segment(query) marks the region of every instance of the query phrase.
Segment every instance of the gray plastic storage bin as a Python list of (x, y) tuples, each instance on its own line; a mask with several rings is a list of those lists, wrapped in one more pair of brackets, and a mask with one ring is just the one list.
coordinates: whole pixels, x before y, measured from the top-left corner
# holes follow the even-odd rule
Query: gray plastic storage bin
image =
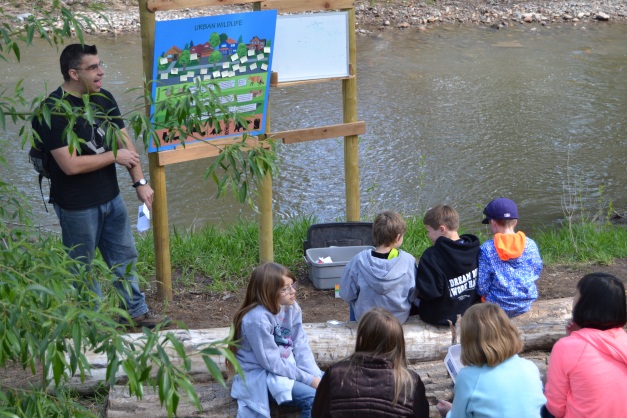
[(372, 222), (337, 222), (335, 223), (323, 223), (311, 225), (308, 229), (307, 238), (304, 242), (304, 252), (310, 248), (317, 248), (343, 246), (361, 246), (372, 245)]
[[(310, 248), (306, 250), (306, 260), (309, 270), (309, 276), (315, 288), (320, 289), (334, 289), (339, 282), (344, 269), (347, 264), (355, 255), (364, 250), (369, 249), (371, 250), (375, 248), (371, 246), (347, 246), (343, 247)], [(316, 263), (320, 257), (331, 257), (333, 263)]]

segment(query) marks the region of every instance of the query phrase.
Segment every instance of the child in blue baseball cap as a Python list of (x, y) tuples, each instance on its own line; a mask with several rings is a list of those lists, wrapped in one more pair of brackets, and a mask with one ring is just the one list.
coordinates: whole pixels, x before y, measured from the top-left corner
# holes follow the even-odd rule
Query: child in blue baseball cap
[(494, 237), (481, 245), (479, 252), (479, 267), (477, 287), (477, 291), (483, 300), (497, 304), (506, 312), (509, 317), (515, 317), (528, 311), (538, 296), (536, 282), (539, 278), (543, 265), (537, 245), (533, 240), (520, 231), (516, 232), (515, 228), (519, 217), (516, 203), (507, 198), (502, 197), (492, 200), (483, 211), (485, 217), (482, 223), (489, 225)]

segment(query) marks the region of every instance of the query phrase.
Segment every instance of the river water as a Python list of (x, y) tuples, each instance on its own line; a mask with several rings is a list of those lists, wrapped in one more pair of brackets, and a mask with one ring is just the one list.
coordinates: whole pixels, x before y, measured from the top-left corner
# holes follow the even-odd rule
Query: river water
[[(494, 197), (507, 196), (518, 202), (522, 228), (561, 221), (569, 211), (582, 209), (593, 215), (598, 209), (600, 200), (610, 201), (620, 211), (627, 209), (627, 41), (627, 24), (594, 24), (548, 28), (526, 25), (497, 30), (481, 27), (443, 26), (420, 32), (386, 31), (358, 37), (358, 114), (367, 124), (367, 133), (360, 138), (361, 214), (368, 220), (381, 210), (392, 209), (408, 215), (421, 215), (428, 207), (445, 202), (458, 208), (465, 230), (477, 230), (483, 206)], [(280, 172), (274, 181), (274, 207), (276, 223), (304, 215), (315, 215), (319, 221), (343, 221), (345, 209), (342, 139), (337, 138), (279, 147)], [(230, 223), (241, 217), (253, 217), (255, 212), (229, 198), (215, 200), (215, 185), (202, 179), (209, 160), (201, 160), (166, 167), (170, 224), (183, 227)], [(341, 82), (327, 82), (270, 90), (272, 131), (328, 125), (342, 122)], [(141, 86), (141, 40), (137, 34), (97, 39), (101, 58), (108, 64), (103, 85), (114, 93), (124, 110), (130, 110), (140, 91), (127, 91)], [(28, 98), (56, 88), (61, 80), (58, 65), (58, 50), (39, 44), (25, 51), (21, 64), (1, 64), (0, 82), (10, 89), (22, 78)], [(59, 228), (53, 212), (45, 213), (34, 172), (17, 138), (17, 127), (10, 125), (1, 136), (9, 168), (0, 168), (0, 174), (29, 197), (38, 223), (53, 230)], [(136, 219), (137, 201), (127, 174), (120, 170), (121, 185), (132, 219)]]

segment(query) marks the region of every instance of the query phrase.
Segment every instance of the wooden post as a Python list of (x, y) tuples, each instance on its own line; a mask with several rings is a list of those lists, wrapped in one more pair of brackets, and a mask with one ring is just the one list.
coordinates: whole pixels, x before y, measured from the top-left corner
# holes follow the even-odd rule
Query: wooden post
[[(274, 261), (273, 248), (273, 224), (272, 201), (273, 197), (272, 192), (272, 176), (267, 172), (263, 179), (259, 179), (257, 184), (258, 192), (258, 228), (259, 262), (266, 262)], [(265, 132), (270, 132), (270, 118), (269, 105), (268, 103)], [(265, 136), (260, 136), (260, 139), (265, 139)]]
[(260, 262), (274, 261), (273, 250), (273, 228), (272, 205), (272, 176), (267, 172), (263, 179), (258, 182), (258, 196), (259, 214), (258, 218), (259, 226), (259, 256)]
[[(152, 208), (152, 217), (156, 271), (157, 295), (164, 300), (172, 300), (173, 296), (171, 281), (171, 270), (169, 240), (168, 218), (165, 167), (158, 165), (157, 153), (150, 153), (149, 158), (149, 167), (151, 186), (155, 192)], [(149, 82), (152, 78), (155, 28), (156, 24), (155, 14), (147, 9), (147, 0), (139, 0), (139, 10), (142, 44), (143, 67), (145, 80)], [(147, 115), (151, 109), (147, 106)]]
[[(263, 179), (259, 179), (258, 184), (258, 205), (259, 213), (258, 217), (259, 229), (258, 231), (259, 235), (258, 241), (259, 247), (259, 262), (265, 262), (274, 261), (273, 248), (273, 236), (272, 191), (272, 176), (267, 172)], [(266, 109), (266, 118), (265, 133), (270, 132), (270, 104), (268, 101)], [(261, 3), (256, 1), (253, 5), (253, 11), (261, 11)]]
[[(344, 136), (344, 157), (346, 192), (346, 217), (347, 221), (360, 221), (360, 194), (359, 173), (358, 150), (358, 135)], [(351, 77), (342, 81), (343, 105), (343, 119), (344, 123), (351, 123), (357, 121), (357, 91), (356, 68), (356, 56), (355, 11), (352, 7), (348, 12), (349, 55), (349, 69)]]

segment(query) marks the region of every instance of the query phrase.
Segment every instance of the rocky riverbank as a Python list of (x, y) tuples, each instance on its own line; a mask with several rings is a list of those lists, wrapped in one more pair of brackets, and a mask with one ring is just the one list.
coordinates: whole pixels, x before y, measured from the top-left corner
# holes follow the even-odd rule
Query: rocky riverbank
[(356, 14), (358, 22), (358, 30), (383, 30), (387, 28), (410, 29), (415, 28), (423, 31), (431, 25), (444, 24), (467, 24), (488, 25), (494, 28), (505, 28), (513, 24), (534, 24), (549, 25), (563, 23), (626, 21), (627, 17), (627, 1), (602, 1), (586, 2), (552, 1), (539, 3), (523, 2), (473, 1), (422, 2), (414, 1), (397, 2), (393, 5), (385, 2), (356, 2)]
[[(380, 30), (425, 30), (434, 25), (453, 24), (463, 24), (486, 25), (496, 29), (506, 28), (511, 25), (541, 25), (545, 26), (560, 24), (599, 24), (606, 22), (627, 21), (627, 0), (598, 0), (582, 2), (574, 1), (518, 2), (501, 2), (494, 0), (432, 1), (394, 0), (356, 0), (355, 4), (358, 33), (367, 33)], [(139, 14), (136, 2), (127, 0), (105, 1), (106, 10), (101, 16), (87, 12), (95, 24), (95, 34), (117, 34), (139, 31)], [(156, 13), (157, 20), (181, 19), (206, 15), (217, 15), (251, 10), (250, 5), (234, 5), (195, 9), (188, 9)], [(66, 0), (68, 6), (80, 11), (82, 0)], [(25, 15), (29, 12), (23, 7), (15, 14)], [(10, 10), (10, 4), (0, 3), (0, 7)]]

